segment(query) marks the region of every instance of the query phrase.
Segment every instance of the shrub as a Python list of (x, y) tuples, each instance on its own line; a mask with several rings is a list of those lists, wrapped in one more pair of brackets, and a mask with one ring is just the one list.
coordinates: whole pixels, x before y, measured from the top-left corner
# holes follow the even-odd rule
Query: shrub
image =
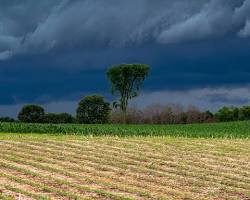
[(58, 115), (57, 113), (58, 119), (58, 123), (73, 123), (75, 120), (73, 116), (67, 113), (59, 113)]
[(94, 96), (87, 96), (85, 97), (79, 102), (77, 110), (77, 117), (76, 115), (77, 120), (79, 123), (94, 124), (101, 124), (108, 123), (109, 121), (109, 117), (111, 109), (110, 110), (110, 105), (109, 103), (104, 101), (104, 97), (96, 95), (92, 95)]
[(49, 113), (45, 114), (44, 118), (44, 122), (47, 123), (57, 124), (72, 123), (74, 122), (74, 117), (71, 115), (67, 113), (58, 113), (60, 114), (54, 113)]
[(174, 106), (172, 105), (166, 105), (166, 106), (158, 104), (153, 104), (149, 106), (148, 106), (142, 111), (143, 113), (142, 115), (144, 123), (157, 124), (171, 124), (175, 123), (176, 119), (176, 116), (177, 112), (175, 113), (173, 112), (174, 108)]
[(243, 106), (243, 107), (239, 109), (239, 119), (242, 120), (250, 120), (250, 106)]
[(222, 122), (233, 121), (239, 120), (238, 119), (238, 112), (237, 108), (231, 107), (222, 107), (215, 115), (217, 119), (218, 120)]
[(0, 120), (0, 122), (15, 122), (15, 119), (8, 117), (1, 117)]
[(206, 122), (210, 122), (214, 120), (214, 115), (211, 111), (207, 110), (208, 111), (204, 112), (204, 119)]
[[(142, 124), (144, 119), (143, 114), (140, 110), (135, 109), (131, 108), (130, 107), (127, 111), (126, 116), (126, 120), (125, 122), (128, 124)], [(123, 113), (119, 110), (116, 109), (112, 111), (110, 116), (111, 122), (111, 123), (116, 124), (120, 124), (124, 123), (124, 117), (124, 113)]]
[[(145, 109), (139, 110), (135, 108), (130, 108), (127, 110), (126, 119), (126, 123), (131, 124), (186, 124), (197, 123), (214, 122), (214, 115), (210, 111), (202, 112), (200, 111), (196, 108), (190, 106), (185, 112), (183, 107), (179, 105), (171, 104), (167, 105), (153, 104), (151, 105), (146, 107)], [(123, 113), (119, 112), (119, 110), (114, 110), (111, 114), (111, 122), (114, 123), (123, 123)]]
[(22, 122), (31, 123), (39, 123), (43, 122), (45, 113), (44, 114), (44, 110), (41, 106), (35, 105), (25, 105), (21, 110), (18, 115), (18, 119)]

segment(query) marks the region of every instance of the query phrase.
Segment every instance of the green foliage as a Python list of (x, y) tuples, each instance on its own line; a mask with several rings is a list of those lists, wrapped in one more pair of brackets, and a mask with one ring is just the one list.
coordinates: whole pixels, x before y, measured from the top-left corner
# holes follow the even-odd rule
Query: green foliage
[(15, 122), (15, 119), (8, 117), (1, 117), (0, 120), (0, 122)]
[(224, 107), (220, 109), (215, 115), (218, 120), (222, 122), (233, 121), (239, 120), (238, 119), (239, 112), (238, 108), (232, 107)]
[(244, 106), (239, 108), (235, 107), (224, 107), (219, 110), (215, 115), (218, 121), (224, 122), (227, 121), (247, 120), (250, 120), (250, 106)]
[(38, 124), (16, 123), (0, 123), (0, 133), (32, 133), (55, 134), (64, 134), (85, 135), (104, 136), (102, 135), (119, 136), (168, 136), (179, 137), (202, 138), (250, 138), (250, 121), (243, 121), (241, 122), (236, 122), (214, 123), (199, 124), (177, 125), (122, 125), (100, 124), (59, 124), (61, 125), (53, 124)]
[(22, 122), (31, 123), (39, 123), (43, 122), (44, 117), (45, 113), (43, 108), (41, 106), (35, 105), (25, 105), (21, 110), (18, 115), (18, 119)]
[(231, 121), (235, 121), (239, 120), (239, 108), (235, 107), (231, 108), (233, 109), (233, 120)]
[(77, 120), (79, 123), (90, 124), (101, 124), (108, 123), (109, 121), (109, 117), (111, 109), (110, 110), (110, 105), (109, 103), (104, 101), (104, 97), (96, 95), (92, 95), (94, 96), (87, 96), (85, 97), (79, 102), (77, 110)]
[(204, 121), (212, 121), (214, 117), (214, 115), (211, 111), (207, 110), (208, 111), (205, 111), (204, 115), (205, 117)]
[(107, 76), (111, 84), (111, 93), (119, 97), (119, 102), (114, 102), (114, 107), (118, 107), (120, 108), (122, 112), (126, 113), (128, 102), (128, 100), (139, 95), (140, 88), (143, 82), (149, 73), (149, 66), (144, 64), (122, 64), (120, 65), (116, 65), (109, 68), (107, 72)]
[(243, 107), (239, 109), (239, 119), (242, 120), (250, 120), (250, 106), (243, 106)]
[(74, 120), (73, 116), (67, 113), (58, 113), (60, 114), (54, 113), (46, 113), (44, 117), (44, 122), (47, 123), (61, 124), (66, 123), (73, 123), (74, 121)]

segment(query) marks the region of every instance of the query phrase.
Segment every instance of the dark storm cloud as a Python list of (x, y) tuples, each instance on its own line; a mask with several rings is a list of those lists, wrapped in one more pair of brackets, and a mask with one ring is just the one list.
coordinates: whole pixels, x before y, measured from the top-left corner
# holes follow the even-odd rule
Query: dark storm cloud
[(250, 36), (250, 0), (158, 0), (154, 1), (150, 0), (111, 0), (107, 1), (91, 0), (50, 0), (36, 1), (28, 0), (18, 1), (16, 0), (12, 1), (2, 0), (0, 8), (0, 59), (5, 59), (10, 58), (13, 54), (24, 53), (35, 53), (65, 48), (84, 47), (94, 46), (98, 47), (115, 46), (115, 47), (139, 45), (150, 42), (167, 44), (220, 37), (230, 34), (234, 34), (244, 38)]
[(224, 40), (189, 44), (183, 44), (167, 46), (163, 45), (151, 45), (142, 47), (99, 49), (68, 51), (48, 55), (24, 56), (16, 56), (11, 59), (0, 62), (0, 104), (19, 104), (27, 102), (47, 103), (49, 102), (65, 100), (69, 101), (81, 98), (84, 94), (99, 93), (107, 96), (109, 92), (109, 85), (105, 75), (106, 67), (116, 63), (133, 62), (148, 63), (151, 67), (151, 72), (143, 88), (148, 91), (183, 91), (189, 89), (229, 86), (240, 87), (250, 84), (250, 75), (249, 58), (250, 40), (243, 41), (239, 39), (233, 39), (229, 38)]
[(187, 105), (192, 104), (205, 108), (217, 108), (224, 104), (233, 104), (238, 105), (250, 102), (249, 97), (250, 73), (249, 61), (250, 53), (250, 0), (102, 0), (43, 0), (39, 1), (29, 0), (0, 0), (0, 106), (0, 115), (9, 114), (13, 116), (23, 103), (40, 103), (49, 108), (57, 108), (56, 111), (65, 111), (69, 107), (72, 113), (79, 98), (86, 94), (101, 93), (111, 100), (108, 90), (109, 86), (105, 76), (105, 71), (108, 65), (123, 63), (148, 63), (151, 67), (151, 73), (144, 86), (143, 95), (137, 101), (140, 105), (160, 102), (164, 104), (174, 102)]

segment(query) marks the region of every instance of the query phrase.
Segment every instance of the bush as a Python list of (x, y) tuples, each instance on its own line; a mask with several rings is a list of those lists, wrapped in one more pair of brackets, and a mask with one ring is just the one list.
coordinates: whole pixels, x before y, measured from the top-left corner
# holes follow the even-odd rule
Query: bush
[(239, 119), (242, 120), (250, 120), (250, 106), (243, 106), (243, 107), (239, 109)]
[[(130, 107), (127, 111), (126, 116), (126, 124), (142, 124), (143, 122), (144, 116), (143, 118), (143, 113), (139, 110), (131, 108)], [(120, 124), (124, 123), (124, 112), (123, 114), (120, 110), (114, 109), (116, 110), (113, 110), (110, 116), (111, 120), (111, 123), (116, 124)]]
[(44, 118), (44, 122), (47, 123), (57, 124), (72, 123), (74, 122), (74, 117), (71, 115), (67, 113), (58, 113), (60, 114), (54, 113), (49, 113), (45, 114)]
[(107, 102), (105, 102), (103, 97), (101, 96), (94, 95), (92, 96), (87, 96), (85, 97), (79, 102), (77, 110), (77, 120), (79, 123), (92, 124), (101, 124), (108, 123), (109, 121), (109, 117), (111, 109), (110, 108), (110, 104)]
[(213, 113), (208, 110), (209, 111), (201, 112), (199, 114), (198, 122), (197, 120), (195, 123), (209, 123), (214, 122), (216, 121)]
[(35, 105), (25, 105), (21, 110), (18, 115), (18, 119), (22, 122), (31, 123), (39, 123), (43, 122), (45, 113), (44, 114), (44, 110), (41, 106)]
[(15, 119), (8, 117), (1, 117), (0, 120), (0, 122), (15, 122)]
[(238, 115), (239, 113), (238, 108), (232, 107), (224, 107), (220, 109), (215, 115), (217, 120), (221, 122), (234, 121), (238, 120), (239, 119)]
[[(131, 108), (127, 110), (126, 121), (126, 123), (131, 124), (188, 124), (197, 123), (214, 122), (214, 115), (210, 111), (202, 112), (197, 109), (198, 108), (192, 107), (191, 106), (185, 111), (184, 112), (185, 109), (181, 106), (172, 104), (168, 105), (153, 104), (153, 105), (148, 106), (144, 109), (140, 110), (133, 108), (132, 110)], [(123, 123), (123, 113), (120, 112), (116, 110), (114, 110), (111, 114), (111, 122), (116, 124), (117, 123)]]

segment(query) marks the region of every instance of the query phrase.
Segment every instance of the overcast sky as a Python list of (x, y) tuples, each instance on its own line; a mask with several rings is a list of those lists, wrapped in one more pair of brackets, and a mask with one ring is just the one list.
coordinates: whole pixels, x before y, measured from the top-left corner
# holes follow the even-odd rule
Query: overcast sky
[(134, 106), (156, 103), (166, 104), (173, 103), (196, 106), (202, 109), (208, 109), (215, 110), (222, 105), (241, 105), (250, 104), (250, 0), (115, 0), (44, 0), (40, 1), (28, 0), (0, 0), (0, 116), (10, 115), (14, 117), (22, 104), (35, 103), (44, 105), (49, 112), (74, 112), (78, 100), (85, 95), (96, 93), (104, 95), (107, 99), (112, 100), (108, 90), (109, 86), (105, 76), (106, 68), (113, 64), (139, 62), (149, 64), (151, 68), (151, 74), (143, 86), (142, 96), (132, 102)]

